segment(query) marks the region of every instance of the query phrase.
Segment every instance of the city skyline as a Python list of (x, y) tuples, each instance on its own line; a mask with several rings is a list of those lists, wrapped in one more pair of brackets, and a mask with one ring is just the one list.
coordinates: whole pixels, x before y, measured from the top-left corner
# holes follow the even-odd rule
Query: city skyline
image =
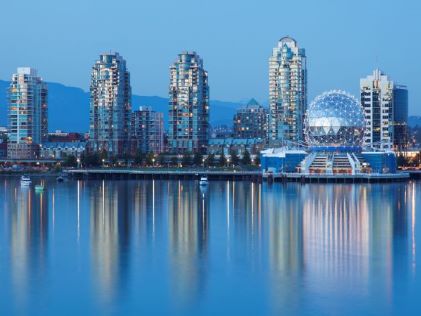
[[(7, 80), (16, 65), (30, 65), (40, 70), (49, 81), (88, 89), (87, 70), (99, 52), (109, 49), (118, 51), (130, 62), (134, 94), (165, 96), (168, 82), (167, 72), (174, 55), (185, 49), (197, 50), (207, 62), (213, 99), (238, 101), (247, 100), (252, 97), (266, 105), (267, 89), (265, 82), (268, 74), (267, 61), (274, 42), (286, 34), (296, 39), (307, 50), (309, 75), (309, 99), (328, 89), (335, 88), (347, 90), (358, 96), (359, 87), (355, 80), (377, 68), (384, 70), (396, 81), (405, 83), (410, 91), (410, 114), (421, 114), (419, 108), (421, 93), (417, 91), (418, 80), (412, 68), (420, 68), (420, 61), (416, 60), (406, 62), (404, 58), (409, 52), (418, 50), (419, 45), (416, 41), (400, 40), (398, 45), (391, 45), (404, 33), (407, 39), (418, 34), (411, 22), (420, 5), (413, 1), (406, 1), (405, 5), (394, 6), (391, 1), (381, 2), (382, 7), (375, 20), (368, 17), (370, 9), (380, 5), (379, 1), (364, 3), (365, 10), (360, 13), (361, 1), (346, 5), (347, 15), (343, 14), (345, 7), (339, 3), (330, 4), (323, 10), (313, 15), (319, 4), (305, 3), (299, 17), (304, 23), (294, 23), (295, 14), (283, 14), (282, 19), (276, 18), (276, 11), (291, 12), (297, 8), (294, 4), (270, 3), (274, 9), (269, 12), (264, 4), (242, 4), (243, 14), (241, 18), (231, 14), (235, 8), (229, 3), (226, 10), (220, 12), (218, 3), (205, 5), (206, 13), (201, 11), (189, 21), (179, 21), (180, 28), (206, 17), (205, 22), (218, 18), (219, 26), (212, 23), (203, 23), (200, 31), (195, 30), (176, 39), (171, 37), (171, 27), (175, 21), (171, 14), (176, 4), (159, 1), (154, 4), (137, 4), (126, 2), (129, 18), (109, 31), (92, 38), (84, 29), (96, 29), (87, 12), (97, 3), (87, 4), (88, 9), (77, 11), (68, 3), (58, 5), (48, 1), (35, 4), (23, 2), (5, 4), (5, 13), (19, 11), (22, 17), (29, 16), (34, 5), (41, 8), (51, 6), (58, 13), (44, 21), (42, 12), (39, 27), (56, 22), (54, 30), (48, 30), (46, 38), (37, 36), (31, 40), (31, 51), (26, 51), (11, 33), (4, 32), (4, 47), (14, 47), (10, 52), (5, 51), (0, 69), (0, 78)], [(267, 16), (258, 24), (241, 23), (241, 28), (231, 26), (234, 21), (250, 19), (255, 16)], [(0, 29), (6, 30), (12, 21), (8, 15), (4, 13), (4, 18), (0, 19)], [(378, 30), (376, 37), (361, 37), (366, 29)], [(133, 24), (135, 12), (146, 12), (139, 21), (139, 26)], [(74, 27), (72, 22), (76, 15), (84, 27)], [(111, 6), (104, 5), (97, 8), (105, 15)], [(71, 56), (71, 61), (63, 65), (61, 56)], [(195, 10), (185, 5), (187, 12)], [(56, 45), (46, 45), (47, 39)], [(191, 3), (182, 0), (180, 5)], [(157, 25), (157, 21), (163, 21), (161, 26)], [(230, 27), (222, 32), (229, 22)]]

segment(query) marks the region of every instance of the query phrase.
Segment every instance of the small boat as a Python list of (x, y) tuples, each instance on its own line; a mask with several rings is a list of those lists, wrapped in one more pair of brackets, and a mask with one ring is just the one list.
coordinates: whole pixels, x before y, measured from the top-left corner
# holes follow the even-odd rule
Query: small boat
[(206, 176), (202, 176), (200, 179), (200, 183), (199, 181), (200, 186), (204, 186), (208, 185), (208, 178)]
[(40, 193), (44, 191), (44, 186), (42, 185), (35, 185), (35, 192), (36, 192)]
[(25, 175), (22, 175), (20, 180), (21, 186), (29, 186), (31, 184), (31, 180), (29, 176)]

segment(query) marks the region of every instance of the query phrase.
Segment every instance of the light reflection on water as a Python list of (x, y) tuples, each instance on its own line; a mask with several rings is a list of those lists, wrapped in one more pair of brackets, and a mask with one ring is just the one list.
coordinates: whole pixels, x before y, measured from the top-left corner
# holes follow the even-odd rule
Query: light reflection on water
[(17, 179), (3, 178), (0, 185), (1, 237), (0, 258), (0, 314), (60, 314), (64, 313), (149, 314), (276, 314), (283, 313), (306, 314), (337, 314), (418, 312), (417, 292), (421, 289), (416, 273), (417, 252), (416, 247), (418, 238), (416, 216), (420, 184), (416, 182), (380, 185), (358, 184), (276, 184), (272, 185), (229, 181), (211, 182), (208, 189), (201, 189), (196, 181), (71, 181), (60, 184), (47, 180), (45, 193), (35, 193), (32, 188), (21, 188)]

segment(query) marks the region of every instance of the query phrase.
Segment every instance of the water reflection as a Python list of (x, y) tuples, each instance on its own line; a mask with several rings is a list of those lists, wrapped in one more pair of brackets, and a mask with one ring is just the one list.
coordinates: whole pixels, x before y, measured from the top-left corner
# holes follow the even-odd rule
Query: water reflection
[(288, 185), (281, 188), (282, 194), (277, 191), (269, 190), (263, 202), (263, 209), (268, 211), (266, 218), (267, 222), (269, 269), (270, 273), (269, 278), (273, 288), (273, 303), (279, 306), (289, 306), (298, 308), (302, 298), (299, 289), (302, 285), (302, 275), (305, 267), (304, 258), (303, 208), (305, 201), (305, 189), (301, 186), (290, 186)]
[(244, 260), (251, 260), (252, 264), (261, 254), (262, 240), (261, 232), (262, 220), (261, 185), (253, 183), (247, 184), (235, 182), (221, 182), (214, 191), (226, 191), (226, 194), (219, 194), (215, 192), (217, 196), (225, 198), (227, 237), (227, 258), (229, 262), (232, 259), (243, 261)]
[[(292, 314), (312, 311), (323, 314), (349, 307), (354, 312), (369, 312), (386, 313), (392, 306), (405, 298), (399, 294), (408, 292), (408, 283), (414, 282), (416, 274), (416, 213), (417, 193), (420, 183), (374, 185), (328, 184), (277, 184), (271, 185), (229, 181), (211, 182), (207, 188), (200, 188), (195, 181), (80, 181), (59, 185), (54, 182), (47, 184), (48, 191), (37, 195), (33, 190), (20, 188), (18, 182), (4, 181), (0, 193), (5, 228), (4, 240), (9, 241), (6, 246), (10, 259), (6, 269), (0, 269), (0, 281), (4, 279), (5, 270), (10, 276), (10, 288), (17, 307), (36, 299), (41, 288), (49, 293), (45, 297), (58, 298), (53, 290), (46, 288), (47, 280), (58, 278), (55, 283), (72, 287), (62, 275), (93, 284), (92, 289), (86, 291), (89, 301), (87, 308), (91, 313), (117, 307), (117, 311), (134, 311), (130, 307), (148, 306), (155, 302), (154, 309), (145, 309), (149, 315), (159, 307), (165, 314), (175, 311), (198, 313), (195, 309), (200, 302), (209, 314), (217, 314), (221, 296), (256, 306), (262, 315), (268, 312)], [(70, 262), (81, 261), (68, 267), (87, 266), (87, 270), (65, 271), (47, 261), (59, 255)], [(62, 240), (73, 240), (65, 245), (76, 247), (78, 251), (60, 248)]]
[[(283, 194), (269, 190), (264, 208), (268, 210), (270, 270), (269, 278), (273, 288), (273, 304), (275, 309), (284, 309), (287, 305), (290, 312), (301, 310), (301, 299), (311, 300), (311, 296), (302, 298), (301, 293), (310, 294), (316, 287), (319, 295), (331, 296), (339, 289), (352, 293), (357, 296), (380, 295), (386, 299), (385, 310), (392, 296), (394, 273), (400, 276), (408, 272), (409, 261), (407, 248), (408, 228), (407, 211), (408, 187), (394, 184), (381, 186), (363, 185), (301, 185), (289, 184), (282, 187)], [(335, 302), (313, 302), (315, 307), (329, 311)], [(301, 287), (309, 287), (304, 291)]]
[(168, 218), (169, 246), (171, 266), (172, 284), (172, 292), (175, 302), (183, 307), (194, 302), (200, 298), (206, 286), (207, 270), (207, 261), (209, 230), (209, 217), (208, 213), (209, 205), (208, 197), (206, 189), (200, 189), (195, 182), (184, 182), (178, 181), (176, 185), (168, 186)]
[(46, 281), (48, 254), (48, 231), (49, 227), (48, 200), (48, 193), (36, 193), (30, 188), (22, 188), (15, 186), (8, 191), (7, 202), (7, 208), (10, 218), (10, 262), (12, 283), (15, 293), (14, 297), (19, 302), (16, 304), (25, 304), (30, 292), (35, 290), (39, 285)]
[(101, 297), (105, 302), (109, 302), (116, 297), (117, 292), (122, 294), (128, 276), (131, 234), (131, 215), (129, 209), (129, 204), (130, 196), (127, 182), (107, 182), (103, 181), (101, 185), (93, 184), (90, 188), (90, 231), (92, 247), (92, 265), (98, 281), (98, 287)]

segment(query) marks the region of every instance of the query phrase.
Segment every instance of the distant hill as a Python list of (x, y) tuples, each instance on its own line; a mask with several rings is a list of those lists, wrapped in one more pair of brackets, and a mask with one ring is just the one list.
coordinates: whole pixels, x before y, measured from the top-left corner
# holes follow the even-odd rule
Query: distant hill
[[(84, 132), (88, 130), (89, 126), (89, 93), (79, 88), (70, 87), (57, 83), (48, 83), (49, 93), (49, 130), (52, 131), (56, 130)], [(241, 103), (228, 102), (215, 100), (210, 100), (210, 119), (212, 125), (225, 124), (231, 125), (234, 113)], [(168, 121), (168, 99), (156, 96), (145, 96), (133, 95), (132, 102), (133, 110), (145, 105), (151, 106), (156, 111), (163, 112), (166, 125)], [(0, 80), (0, 126), (7, 126), (7, 89), (9, 85), (8, 81)]]

